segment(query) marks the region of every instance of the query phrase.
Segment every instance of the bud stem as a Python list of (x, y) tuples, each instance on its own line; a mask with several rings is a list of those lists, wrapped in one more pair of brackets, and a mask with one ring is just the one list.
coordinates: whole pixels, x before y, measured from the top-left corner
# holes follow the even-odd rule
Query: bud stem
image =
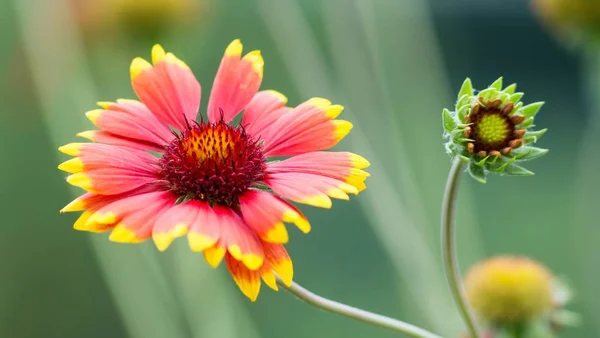
[(282, 287), (300, 299), (311, 305), (324, 310), (370, 324), (388, 329), (405, 334), (411, 337), (422, 338), (441, 338), (441, 337), (418, 327), (404, 322), (381, 315), (376, 314), (341, 303), (322, 297), (313, 293), (294, 282), (288, 288), (279, 277), (277, 277), (277, 284)]
[(442, 250), (445, 271), (448, 283), (456, 303), (470, 334), (469, 338), (479, 338), (478, 330), (473, 315), (468, 306), (462, 285), (456, 254), (455, 242), (454, 235), (455, 231), (454, 220), (455, 209), (460, 179), (464, 166), (460, 159), (456, 158), (453, 162), (449, 173), (443, 199), (441, 224)]

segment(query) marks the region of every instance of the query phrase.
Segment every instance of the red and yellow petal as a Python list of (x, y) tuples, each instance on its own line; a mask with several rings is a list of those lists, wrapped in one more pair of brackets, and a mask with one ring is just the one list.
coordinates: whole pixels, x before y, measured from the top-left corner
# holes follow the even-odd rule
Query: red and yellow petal
[(70, 184), (95, 194), (110, 195), (118, 194), (133, 190), (156, 180), (157, 174), (157, 158), (146, 152), (128, 148), (102, 144), (80, 143), (71, 143), (59, 148), (60, 151), (68, 155), (78, 157), (60, 164), (58, 168), (73, 174), (66, 178)]
[(268, 175), (264, 182), (278, 195), (282, 197), (296, 202), (329, 209), (332, 205), (330, 198), (349, 200), (348, 193), (355, 194), (359, 192), (358, 188), (350, 184), (340, 180), (325, 176), (295, 172), (285, 172), (283, 173), (273, 173)]
[[(130, 197), (128, 203), (130, 206), (135, 205), (134, 209), (124, 209), (112, 211), (116, 216), (117, 222), (110, 235), (108, 240), (121, 243), (138, 243), (150, 238), (156, 221), (162, 214), (170, 209), (176, 203), (176, 197), (169, 192), (155, 192), (146, 194)], [(110, 210), (111, 205), (117, 204), (117, 201), (106, 207)]]
[(161, 147), (169, 143), (175, 136), (168, 127), (168, 126), (158, 120), (156, 116), (142, 103), (134, 100), (119, 99), (116, 103), (110, 102), (101, 102), (97, 103), (104, 109), (98, 109), (87, 112), (86, 115), (95, 126), (111, 134), (121, 138), (125, 138), (139, 143), (138, 148), (144, 149), (145, 145), (150, 144), (157, 148)]
[(303, 173), (328, 177), (345, 182), (357, 188), (359, 192), (367, 188), (364, 182), (369, 175), (366, 171), (362, 170), (370, 165), (368, 161), (359, 155), (347, 152), (310, 152), (312, 153), (301, 154), (282, 161), (269, 163), (267, 173)]
[(160, 45), (155, 45), (152, 50), (152, 64), (139, 57), (133, 60), (130, 69), (132, 86), (136, 94), (140, 99), (157, 118), (162, 123), (184, 131), (189, 121), (195, 121), (200, 103), (201, 93), (200, 85), (187, 65), (171, 53), (166, 53)]
[(85, 231), (98, 233), (105, 232), (112, 229), (114, 226), (114, 224), (110, 223), (109, 224), (92, 222), (89, 221), (90, 217), (94, 215), (94, 211), (84, 211), (80, 216), (73, 225), (73, 229), (80, 231)]
[(100, 169), (94, 169), (83, 172), (79, 172), (69, 175), (66, 180), (70, 184), (95, 194), (110, 195), (118, 194), (130, 191), (155, 181), (156, 177), (152, 175), (140, 173), (126, 169), (116, 168), (104, 168)]
[(335, 145), (351, 131), (353, 125), (347, 121), (334, 119), (342, 112), (343, 107), (339, 105), (332, 105), (330, 101), (322, 98), (313, 98), (296, 107), (291, 112), (284, 114), (274, 123), (264, 128), (259, 134), (263, 135), (264, 143), (264, 152), (266, 156), (291, 156), (314, 151), (327, 150)]
[(288, 234), (283, 222), (291, 222), (296, 224), (299, 229), (306, 233), (310, 231), (310, 224), (302, 213), (288, 203), (270, 193), (261, 191), (252, 191), (244, 192), (239, 198), (242, 215), (245, 222), (262, 240), (273, 243), (287, 243), (288, 239)]
[[(59, 211), (62, 213), (67, 212), (84, 211), (73, 226), (75, 230), (97, 232), (103, 232), (112, 229), (117, 219), (115, 214), (111, 213), (102, 214), (97, 212), (109, 204), (119, 200), (128, 198), (137, 195), (154, 191), (154, 186), (148, 185), (125, 193), (116, 195), (98, 195), (90, 193), (85, 193), (74, 200)], [(96, 221), (98, 220), (102, 221), (102, 223)]]
[(160, 251), (165, 251), (176, 238), (186, 235), (190, 226), (197, 217), (198, 212), (194, 207), (190, 208), (187, 203), (182, 203), (172, 206), (159, 217), (157, 219), (152, 229), (152, 237), (156, 247)]
[(242, 261), (249, 269), (254, 270), (258, 269), (263, 264), (264, 258), (264, 252), (259, 239), (255, 235), (244, 222), (241, 217), (237, 215), (235, 211), (227, 207), (216, 205), (211, 209), (213, 210), (217, 220), (215, 224), (219, 224), (220, 228), (220, 236), (219, 240), (214, 247), (224, 249), (236, 259)]
[(189, 227), (188, 236), (188, 244), (191, 250), (195, 252), (201, 252), (215, 245), (221, 236), (221, 229), (218, 218), (215, 212), (208, 203), (201, 201), (189, 201), (185, 203), (189, 209), (193, 208), (197, 213), (196, 217)]
[(252, 99), (249, 104), (245, 107), (241, 122), (248, 134), (258, 138), (262, 136), (261, 133), (264, 129), (276, 122), (282, 115), (292, 110), (286, 107), (287, 99), (283, 94), (273, 90), (265, 90), (257, 93)]
[(235, 282), (244, 295), (249, 298), (253, 303), (257, 298), (260, 291), (261, 283), (261, 275), (259, 271), (249, 269), (243, 264), (237, 260), (232, 255), (228, 254), (225, 257), (226, 264)]
[(149, 151), (162, 152), (164, 151), (164, 146), (152, 143), (113, 134), (109, 132), (101, 130), (89, 130), (78, 133), (77, 136), (87, 139), (94, 142), (103, 143), (111, 145), (122, 146), (128, 147), (134, 149), (145, 150)]
[(84, 143), (72, 143), (59, 147), (59, 151), (72, 156), (78, 156), (75, 158), (64, 162), (58, 166), (59, 169), (71, 173), (77, 173), (91, 170), (111, 168), (127, 170), (144, 175), (153, 176), (156, 172), (156, 165), (158, 161), (156, 157), (145, 151), (118, 146), (102, 144)]
[(292, 261), (284, 246), (280, 244), (275, 244), (267, 243), (263, 242), (263, 246), (265, 254), (265, 260), (269, 265), (272, 270), (280, 277), (286, 286), (291, 286), (293, 279), (294, 274)]
[(264, 62), (259, 50), (252, 51), (242, 57), (242, 45), (239, 39), (236, 39), (227, 47), (216, 75), (213, 85), (208, 105), (208, 118), (210, 122), (218, 122), (223, 118), (224, 122), (228, 123), (243, 109), (247, 106), (258, 91), (262, 80)]
[(155, 220), (166, 208), (175, 203), (175, 197), (170, 192), (158, 191), (147, 192), (150, 188), (144, 187), (129, 193), (109, 196), (99, 195), (84, 195), (74, 201), (75, 205), (85, 204), (87, 209), (74, 225), (75, 230), (102, 232), (113, 229), (110, 239), (121, 242), (137, 242), (149, 237)]
[(205, 259), (210, 266), (214, 268), (218, 267), (218, 266), (223, 259), (227, 251), (220, 243), (216, 243), (216, 244), (204, 250), (203, 253)]
[(278, 290), (276, 275), (278, 275), (286, 286), (291, 286), (293, 278), (293, 264), (288, 254), (283, 245), (277, 244), (273, 244), (262, 242), (265, 253), (265, 260), (262, 266), (257, 270), (251, 270), (230, 254), (225, 254), (225, 259), (227, 267), (231, 274), (235, 282), (245, 296), (254, 302), (257, 298), (260, 291), (261, 283), (261, 278), (268, 286), (274, 290)]

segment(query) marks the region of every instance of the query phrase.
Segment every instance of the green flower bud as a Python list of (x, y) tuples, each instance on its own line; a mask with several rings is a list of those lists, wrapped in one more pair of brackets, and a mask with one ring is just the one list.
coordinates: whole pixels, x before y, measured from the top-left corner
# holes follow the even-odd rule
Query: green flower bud
[(532, 172), (520, 166), (520, 162), (534, 159), (546, 154), (548, 150), (532, 146), (547, 130), (532, 131), (535, 116), (544, 103), (540, 102), (524, 105), (520, 100), (524, 93), (516, 92), (516, 83), (502, 89), (502, 78), (498, 79), (487, 88), (475, 94), (470, 79), (466, 78), (458, 95), (454, 111), (443, 109), (443, 122), (445, 146), (446, 151), (450, 156), (459, 158), (468, 164), (468, 173), (479, 182), (484, 183), (489, 172), (505, 175), (520, 176), (534, 175)]

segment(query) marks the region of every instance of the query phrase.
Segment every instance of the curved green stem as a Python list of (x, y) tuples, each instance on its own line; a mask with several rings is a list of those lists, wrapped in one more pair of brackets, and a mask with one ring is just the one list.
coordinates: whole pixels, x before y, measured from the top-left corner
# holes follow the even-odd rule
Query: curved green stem
[(441, 338), (441, 337), (418, 327), (404, 322), (381, 315), (376, 314), (341, 303), (322, 297), (313, 293), (299, 285), (293, 282), (289, 287), (284, 284), (281, 279), (277, 278), (278, 285), (282, 287), (300, 299), (311, 305), (329, 312), (337, 314), (370, 324), (388, 329), (405, 334), (411, 337), (424, 338)]
[(443, 200), (442, 209), (441, 227), (442, 235), (442, 252), (447, 280), (456, 303), (465, 322), (470, 334), (470, 338), (479, 338), (477, 327), (473, 316), (467, 304), (462, 286), (456, 253), (454, 234), (455, 233), (454, 224), (454, 215), (460, 179), (464, 166), (461, 160), (457, 158), (452, 164), (448, 177)]

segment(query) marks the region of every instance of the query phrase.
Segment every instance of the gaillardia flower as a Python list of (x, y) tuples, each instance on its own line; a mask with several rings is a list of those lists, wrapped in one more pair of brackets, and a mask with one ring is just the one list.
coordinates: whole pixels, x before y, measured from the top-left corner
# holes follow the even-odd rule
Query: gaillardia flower
[(535, 143), (547, 130), (531, 131), (534, 124), (534, 118), (544, 102), (537, 102), (524, 106), (520, 100), (524, 94), (516, 91), (516, 83), (502, 89), (502, 77), (497, 80), (487, 88), (475, 94), (470, 79), (466, 78), (458, 95), (454, 111), (443, 109), (443, 122), (445, 145), (446, 152), (453, 157), (457, 157), (468, 164), (468, 171), (470, 175), (481, 183), (485, 183), (487, 174), (491, 172), (507, 175), (530, 175), (534, 174), (516, 163), (534, 159), (546, 154), (547, 150), (530, 146), (531, 143)]
[[(137, 243), (152, 237), (159, 251), (165, 250), (175, 238), (186, 235), (191, 251), (202, 252), (210, 266), (216, 267), (224, 259), (235, 281), (245, 295), (253, 301), (257, 298), (262, 280), (273, 289), (277, 289), (275, 272), (287, 285), (291, 284), (293, 272), (291, 261), (283, 245), (289, 239), (284, 223), (293, 223), (306, 234), (311, 228), (304, 215), (286, 200), (330, 209), (331, 198), (348, 199), (348, 193), (355, 194), (366, 188), (364, 182), (368, 174), (362, 169), (370, 165), (363, 157), (347, 152), (323, 152), (338, 143), (353, 128), (350, 122), (335, 119), (344, 109), (323, 98), (313, 98), (293, 108), (286, 107), (287, 97), (273, 90), (259, 91), (263, 75), (263, 59), (259, 51), (252, 51), (242, 57), (242, 44), (236, 39), (227, 47), (214, 81), (208, 105), (207, 118), (197, 119), (202, 88), (186, 64), (157, 45), (152, 50), (152, 64), (141, 58), (134, 59), (130, 68), (132, 86), (140, 101), (119, 99), (115, 102), (99, 102), (100, 109), (85, 113), (99, 130), (85, 131), (77, 135), (97, 143), (71, 143), (59, 148), (63, 153), (76, 157), (59, 165), (59, 169), (70, 173), (67, 182), (88, 191), (63, 208), (61, 212), (84, 211), (74, 225), (74, 229), (95, 232), (112, 231), (109, 239), (116, 242)], [(242, 110), (240, 125), (230, 123)], [(273, 156), (283, 160), (268, 162)]]
[(465, 289), (469, 303), (480, 317), (488, 323), (500, 326), (505, 326), (520, 323), (522, 324), (547, 314), (552, 308), (554, 277), (544, 266), (526, 257), (512, 256), (498, 256), (475, 265), (468, 273), (465, 280)]

